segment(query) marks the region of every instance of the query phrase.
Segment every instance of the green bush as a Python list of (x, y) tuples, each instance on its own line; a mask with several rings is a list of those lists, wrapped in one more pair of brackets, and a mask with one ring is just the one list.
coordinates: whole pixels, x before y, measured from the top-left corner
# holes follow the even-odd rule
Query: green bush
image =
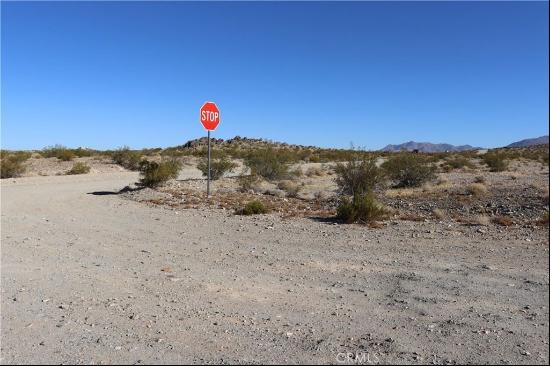
[(343, 194), (353, 195), (358, 194), (362, 194), (373, 190), (384, 182), (384, 173), (376, 164), (374, 158), (353, 156), (345, 163), (338, 163), (335, 168), (336, 178), (336, 182)]
[(235, 214), (243, 215), (247, 215), (264, 214), (269, 212), (269, 211), (261, 201), (256, 200), (248, 202), (243, 208), (237, 210)]
[(435, 178), (435, 167), (417, 154), (405, 153), (400, 153), (389, 158), (382, 166), (389, 178), (395, 182), (396, 187), (417, 187), (430, 180)]
[(23, 164), (28, 158), (30, 155), (23, 153), (18, 153), (20, 152), (10, 154), (2, 152), (0, 163), (0, 178), (13, 178), (19, 176), (25, 172), (26, 168)]
[(85, 174), (89, 173), (89, 172), (91, 168), (87, 164), (80, 162), (76, 162), (70, 170), (66, 172), (66, 175), (74, 175)]
[(489, 168), (491, 172), (501, 172), (507, 170), (509, 164), (507, 159), (506, 161), (505, 155), (498, 152), (488, 152), (482, 157), (483, 161)]
[[(211, 167), (210, 172), (212, 180), (217, 180), (222, 177), (225, 173), (233, 171), (237, 166), (237, 164), (233, 163), (230, 159), (225, 156), (222, 156), (211, 160)], [(198, 163), (197, 167), (202, 173), (206, 178), (208, 175), (208, 159), (203, 159)]]
[(337, 208), (337, 218), (347, 223), (367, 223), (387, 218), (388, 214), (388, 210), (383, 206), (377, 202), (372, 192), (369, 193), (355, 194), (352, 199), (345, 197), (341, 198), (340, 202)]
[(129, 170), (134, 170), (132, 171), (140, 170), (140, 164), (142, 160), (142, 156), (139, 152), (130, 150), (130, 147), (124, 146), (113, 152), (111, 156), (113, 162)]
[(182, 165), (177, 160), (171, 160), (158, 163), (156, 162), (150, 162), (146, 160), (142, 160), (139, 169), (142, 176), (139, 183), (143, 186), (148, 187), (156, 187), (168, 181), (168, 180), (177, 178)]
[(250, 168), (252, 174), (262, 177), (268, 180), (275, 180), (287, 178), (289, 174), (289, 168), (288, 164), (290, 159), (286, 151), (278, 151), (271, 148), (265, 149), (257, 149), (250, 152), (245, 158), (244, 162), (247, 167)]

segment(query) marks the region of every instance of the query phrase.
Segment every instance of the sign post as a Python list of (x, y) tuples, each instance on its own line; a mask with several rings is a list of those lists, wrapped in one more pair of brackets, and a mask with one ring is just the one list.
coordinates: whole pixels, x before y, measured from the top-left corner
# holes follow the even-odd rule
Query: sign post
[(220, 113), (218, 108), (215, 103), (211, 102), (207, 102), (200, 108), (200, 121), (203, 126), (208, 132), (208, 163), (207, 186), (207, 197), (210, 197), (211, 163), (211, 153), (210, 132), (216, 129), (220, 121)]

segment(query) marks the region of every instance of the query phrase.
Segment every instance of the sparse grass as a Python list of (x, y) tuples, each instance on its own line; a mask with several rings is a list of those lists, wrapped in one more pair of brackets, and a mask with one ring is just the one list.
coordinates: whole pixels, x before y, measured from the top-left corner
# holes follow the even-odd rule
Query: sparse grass
[(175, 160), (170, 160), (158, 163), (149, 161), (143, 160), (140, 165), (140, 172), (142, 176), (139, 183), (143, 186), (150, 187), (156, 187), (168, 181), (168, 180), (177, 178), (178, 175), (181, 168), (181, 164)]
[(383, 184), (384, 180), (384, 175), (382, 170), (376, 166), (375, 159), (362, 157), (355, 155), (350, 160), (345, 163), (338, 163), (335, 168), (336, 176), (336, 183), (339, 187), (342, 194), (355, 196), (356, 195), (361, 195), (374, 190), (377, 187)]
[(112, 157), (113, 162), (129, 170), (135, 171), (140, 170), (140, 166), (142, 159), (142, 155), (137, 151), (130, 150), (130, 147), (125, 146), (118, 149), (111, 154), (111, 159)]
[(466, 188), (466, 193), (475, 197), (483, 197), (487, 195), (488, 193), (488, 188), (482, 183), (470, 183)]
[(404, 153), (399, 154), (391, 157), (390, 159), (383, 163), (382, 167), (386, 172), (389, 178), (394, 181), (396, 187), (420, 187), (422, 184), (435, 178), (435, 168), (418, 154)]
[[(231, 161), (227, 156), (221, 156), (211, 159), (211, 167), (210, 171), (212, 180), (217, 180), (223, 177), (225, 173), (232, 172), (238, 165)], [(208, 162), (206, 157), (198, 163), (197, 168), (201, 171), (203, 176), (206, 177), (208, 176)]]
[(258, 200), (254, 200), (249, 202), (245, 205), (245, 206), (237, 210), (236, 211), (235, 213), (239, 215), (248, 215), (265, 214), (269, 212), (268, 208), (260, 201)]
[(89, 173), (89, 172), (91, 168), (87, 164), (80, 162), (76, 162), (70, 170), (66, 172), (66, 175), (74, 175), (85, 174)]
[(337, 209), (337, 218), (346, 223), (359, 223), (366, 224), (387, 218), (389, 211), (382, 205), (376, 201), (373, 193), (367, 193), (363, 194), (357, 194), (351, 199), (345, 197), (341, 198), (340, 202)]
[(300, 191), (302, 187), (298, 184), (292, 181), (288, 180), (284, 180), (280, 182), (279, 182), (277, 186), (277, 187), (285, 192), (288, 197), (298, 198), (299, 191)]

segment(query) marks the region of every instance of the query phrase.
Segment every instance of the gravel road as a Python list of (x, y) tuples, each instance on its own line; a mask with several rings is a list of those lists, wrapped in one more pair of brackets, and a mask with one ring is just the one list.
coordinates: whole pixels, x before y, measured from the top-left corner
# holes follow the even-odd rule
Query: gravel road
[(336, 363), (355, 360), (359, 363), (523, 363), (548, 364), (549, 278), (548, 229), (472, 227), (449, 223), (396, 221), (379, 230), (353, 225), (340, 225), (306, 218), (282, 219), (274, 215), (241, 217), (224, 210), (175, 210), (153, 207), (111, 193), (137, 180), (136, 173), (121, 172), (81, 176), (31, 177), (1, 181), (1, 364), (36, 363)]

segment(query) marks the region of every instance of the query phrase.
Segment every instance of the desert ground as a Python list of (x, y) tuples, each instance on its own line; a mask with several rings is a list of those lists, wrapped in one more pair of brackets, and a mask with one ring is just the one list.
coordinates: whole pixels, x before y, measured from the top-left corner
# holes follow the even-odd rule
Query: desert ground
[[(139, 174), (97, 158), (77, 158), (91, 165), (91, 172), (81, 175), (60, 175), (73, 164), (52, 158), (31, 158), (23, 176), (1, 180), (1, 364), (47, 363), (66, 364), (230, 363), (513, 364), (549, 364), (549, 280), (548, 225), (540, 222), (541, 213), (548, 212), (548, 166), (530, 162), (515, 162), (509, 172), (457, 170), (438, 174), (437, 182), (414, 189), (388, 189), (380, 193), (381, 200), (394, 211), (392, 217), (374, 226), (338, 223), (329, 215), (335, 176), (329, 173), (312, 174), (318, 169), (329, 171), (331, 164), (300, 164), (300, 169), (313, 171), (300, 179), (304, 186), (296, 197), (288, 197), (273, 184), (243, 193), (236, 190), (236, 177), (229, 176), (213, 182), (213, 196), (208, 201), (204, 195), (205, 181), (191, 160), (182, 168), (178, 178), (157, 189), (133, 189)], [(259, 197), (279, 209), (263, 215), (242, 216), (234, 214), (235, 199)], [(464, 192), (481, 175), (488, 192)]]

